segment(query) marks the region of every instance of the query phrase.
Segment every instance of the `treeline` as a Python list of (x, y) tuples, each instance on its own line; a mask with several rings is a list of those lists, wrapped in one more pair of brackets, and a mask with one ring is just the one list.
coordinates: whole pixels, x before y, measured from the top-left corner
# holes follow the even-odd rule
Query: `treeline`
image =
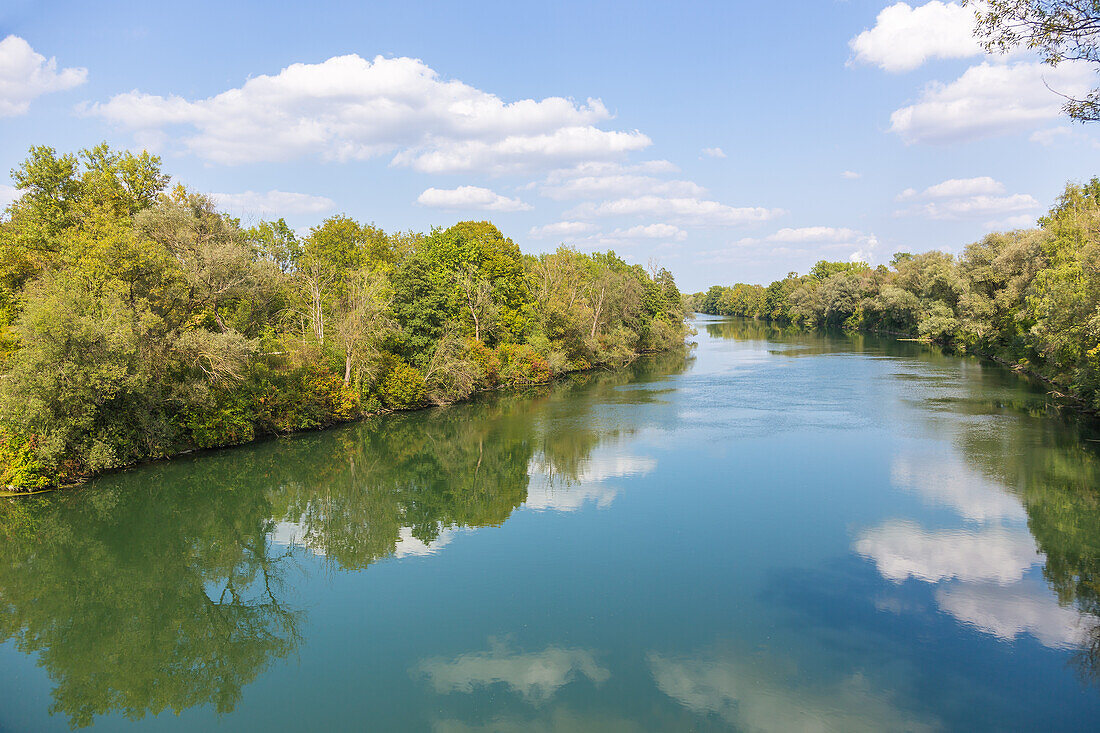
[(922, 338), (955, 352), (988, 355), (1046, 379), (1093, 411), (1100, 410), (1100, 178), (1083, 185), (1070, 184), (1036, 229), (995, 233), (967, 246), (960, 258), (940, 251), (895, 254), (889, 266), (870, 267), (866, 263), (820, 262), (806, 275), (792, 274), (766, 287), (739, 283), (730, 287), (716, 286), (690, 297), (691, 307), (702, 313), (750, 317), (802, 327), (834, 327), (885, 331)]
[(210, 198), (178, 186), (171, 188), (156, 156), (114, 151), (103, 145), (74, 155), (59, 155), (49, 147), (36, 147), (11, 176), (22, 195), (0, 217), (0, 487), (27, 490), (77, 481), (101, 471), (198, 448), (244, 443), (258, 436), (319, 428), (375, 412), (454, 402), (480, 389), (547, 381), (562, 373), (629, 361), (638, 354), (683, 345), (682, 297), (667, 269), (649, 273), (609, 252), (588, 255), (566, 248), (536, 257), (525, 254), (489, 222), (464, 222), (428, 233), (392, 233), (336, 215), (300, 237), (281, 220), (248, 226), (218, 210)]

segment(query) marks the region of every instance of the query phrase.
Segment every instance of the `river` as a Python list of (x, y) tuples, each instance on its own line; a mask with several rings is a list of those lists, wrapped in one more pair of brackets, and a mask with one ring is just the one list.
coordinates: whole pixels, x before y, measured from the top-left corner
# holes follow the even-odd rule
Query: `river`
[(1043, 389), (993, 363), (945, 356), (923, 345), (868, 335), (794, 333), (742, 320), (699, 317), (691, 353), (646, 358), (621, 371), (584, 374), (531, 390), (485, 395), (468, 404), (377, 418), (339, 428), (153, 464), (98, 479), (79, 489), (0, 501), (0, 730), (291, 730), (675, 730), (1084, 730), (1100, 721), (1100, 439), (1095, 424), (1049, 407)]

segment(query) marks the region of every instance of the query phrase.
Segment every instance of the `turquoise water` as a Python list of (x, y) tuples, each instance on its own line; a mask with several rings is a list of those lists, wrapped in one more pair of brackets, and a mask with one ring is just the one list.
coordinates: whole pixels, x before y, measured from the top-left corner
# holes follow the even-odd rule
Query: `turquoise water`
[(1100, 436), (1092, 425), (1049, 410), (1043, 391), (996, 365), (941, 355), (919, 345), (875, 337), (789, 333), (742, 321), (700, 317), (696, 348), (688, 355), (644, 359), (623, 372), (589, 374), (532, 391), (489, 396), (467, 405), (385, 417), (330, 431), (159, 463), (103, 478), (82, 489), (0, 503), (0, 681), (0, 729), (271, 730), (1083, 730), (1100, 721)]

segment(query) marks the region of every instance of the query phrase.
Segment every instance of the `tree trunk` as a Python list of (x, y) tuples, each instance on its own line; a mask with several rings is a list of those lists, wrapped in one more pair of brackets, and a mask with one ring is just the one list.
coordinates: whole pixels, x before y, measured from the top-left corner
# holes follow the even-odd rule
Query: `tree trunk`
[(220, 328), (223, 333), (227, 333), (229, 329), (227, 327), (221, 317), (218, 311), (217, 305), (213, 303), (212, 308), (215, 319)]
[(594, 311), (594, 316), (591, 331), (591, 338), (595, 338), (597, 330), (599, 319), (602, 309), (603, 300), (604, 300), (605, 289), (602, 286), (600, 292)]

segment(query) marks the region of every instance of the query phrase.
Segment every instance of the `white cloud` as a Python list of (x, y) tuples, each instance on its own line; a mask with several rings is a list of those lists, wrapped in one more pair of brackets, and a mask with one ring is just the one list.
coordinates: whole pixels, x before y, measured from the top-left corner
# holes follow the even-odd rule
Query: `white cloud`
[(411, 528), (402, 526), (399, 531), (399, 535), (394, 548), (393, 557), (397, 558), (410, 557), (423, 557), (435, 554), (442, 548), (451, 542), (458, 534), (458, 530), (451, 528), (442, 528), (434, 540), (427, 542), (415, 537)]
[(1005, 187), (1001, 182), (987, 176), (965, 179), (949, 179), (929, 187), (923, 192), (923, 196), (929, 198), (943, 198), (1004, 193)]
[(1073, 136), (1074, 131), (1067, 127), (1055, 127), (1042, 130), (1038, 130), (1034, 132), (1029, 136), (1029, 140), (1045, 146), (1049, 146), (1061, 139), (1065, 139)]
[(1055, 597), (1046, 589), (1029, 589), (1024, 583), (1005, 586), (993, 584), (960, 585), (954, 584), (937, 589), (935, 597), (940, 608), (962, 622), (1006, 641), (1011, 641), (1021, 634), (1029, 633), (1047, 647), (1058, 649), (1075, 648), (1086, 641), (1088, 630), (1080, 613), (1072, 608), (1060, 606)]
[(534, 239), (567, 238), (585, 234), (595, 229), (595, 225), (588, 222), (562, 221), (544, 225), (532, 227), (528, 236)]
[(914, 523), (900, 520), (885, 523), (879, 527), (863, 531), (857, 538), (853, 548), (858, 554), (874, 561), (882, 575), (891, 581), (900, 582), (910, 577), (933, 583), (953, 578), (965, 581), (983, 581), (1007, 584), (1019, 580), (1029, 568), (1043, 561), (1043, 556), (1037, 551), (1029, 533), (1025, 530), (1012, 531), (1002, 527), (994, 527), (973, 531), (962, 530), (926, 531)]
[(1084, 128), (1072, 128), (1065, 126), (1059, 126), (1035, 131), (1029, 136), (1029, 140), (1044, 146), (1050, 146), (1060, 143), (1064, 145), (1088, 145), (1095, 149), (1100, 148), (1100, 143), (1095, 136), (1086, 133)]
[(939, 727), (915, 718), (897, 707), (890, 694), (872, 688), (873, 675), (835, 675), (823, 683), (798, 678), (793, 660), (781, 659), (776, 663), (774, 654), (764, 655), (745, 654), (742, 658), (729, 654), (712, 658), (678, 658), (649, 653), (647, 660), (658, 689), (688, 709), (702, 715), (718, 715), (737, 729), (759, 733), (806, 733), (826, 731), (933, 731)]
[(627, 164), (615, 161), (585, 161), (567, 168), (560, 168), (550, 171), (546, 174), (545, 185), (552, 186), (578, 178), (587, 177), (598, 177), (627, 174), (650, 174), (673, 173), (679, 172), (679, 167), (667, 160), (660, 159)]
[(238, 214), (254, 214), (268, 216), (276, 216), (294, 214), (319, 214), (331, 211), (335, 208), (335, 202), (329, 198), (301, 193), (295, 193), (273, 190), (266, 192), (247, 191), (242, 193), (212, 193), (211, 196), (220, 207)]
[(917, 103), (897, 110), (891, 116), (891, 130), (908, 143), (945, 143), (972, 140), (993, 135), (1023, 131), (1059, 116), (1064, 99), (1058, 94), (1080, 97), (1088, 92), (1094, 72), (1084, 64), (1067, 62), (1053, 68), (1038, 62), (994, 63), (986, 61), (970, 68), (949, 85), (934, 81), (926, 87)]
[(21, 191), (13, 186), (5, 184), (0, 184), (0, 208), (5, 208), (16, 200), (22, 195)]
[(846, 242), (858, 240), (863, 237), (862, 233), (851, 229), (820, 226), (797, 228), (784, 228), (766, 237), (764, 241), (790, 243), (821, 242)]
[(1028, 228), (1032, 228), (1037, 226), (1037, 217), (1032, 214), (1022, 214), (1020, 215), (1007, 217), (1003, 219), (987, 221), (983, 225), (987, 230), (1006, 231)]
[(628, 248), (640, 244), (647, 243), (651, 245), (659, 242), (659, 248), (673, 247), (688, 238), (688, 233), (675, 225), (660, 222), (646, 225), (638, 225), (627, 228), (617, 228), (609, 232), (598, 231), (572, 240), (570, 244), (580, 249), (591, 251), (595, 250)]
[(932, 455), (897, 456), (891, 467), (891, 479), (893, 484), (903, 489), (917, 493), (932, 505), (950, 507), (967, 520), (983, 522), (1007, 520), (1021, 522), (1026, 521), (1026, 513), (1019, 499), (1000, 486), (991, 482), (972, 470), (963, 462)]
[(851, 180), (857, 179), (861, 177), (861, 174), (857, 172), (849, 170), (845, 170), (840, 174), (843, 178)]
[(1035, 198), (1027, 194), (1015, 194), (1006, 196), (977, 196), (931, 202), (898, 212), (903, 215), (922, 215), (931, 219), (946, 220), (980, 218), (1036, 209), (1041, 205)]
[(623, 239), (663, 239), (681, 241), (687, 239), (687, 232), (673, 225), (665, 223), (656, 223), (648, 225), (639, 225), (624, 229), (615, 229), (610, 236)]
[(461, 186), (454, 189), (427, 188), (418, 198), (417, 203), (426, 206), (436, 208), (509, 212), (530, 210), (532, 207), (519, 199), (506, 197), (485, 188), (470, 186)]
[(811, 226), (796, 228), (784, 228), (763, 237), (748, 237), (742, 238), (721, 249), (708, 250), (695, 253), (702, 263), (724, 264), (746, 261), (750, 252), (758, 253), (763, 257), (773, 258), (777, 256), (821, 256), (830, 251), (835, 252), (829, 257), (835, 257), (836, 250), (850, 250), (846, 255), (850, 261), (871, 262), (879, 241), (873, 233), (869, 234), (854, 229), (823, 226)]
[(733, 207), (713, 201), (689, 197), (678, 197), (670, 198), (648, 195), (606, 201), (598, 204), (586, 203), (575, 208), (568, 214), (580, 218), (644, 215), (669, 219), (686, 226), (702, 227), (715, 226), (736, 226), (769, 220), (785, 213), (782, 209), (769, 209), (761, 207)]
[(511, 651), (501, 643), (492, 642), (489, 651), (465, 654), (453, 659), (429, 659), (418, 665), (418, 671), (428, 678), (437, 693), (472, 693), (476, 690), (498, 684), (504, 684), (532, 704), (541, 704), (551, 699), (562, 686), (583, 676), (598, 685), (610, 678), (610, 672), (596, 661), (595, 656), (588, 650), (551, 647), (537, 653), (520, 653)]
[[(560, 485), (551, 480), (545, 479), (541, 481), (534, 481), (530, 484), (524, 506), (535, 511), (571, 512), (579, 510), (589, 503), (593, 503), (600, 509), (609, 507), (619, 492), (613, 487), (597, 483), (577, 485)], [(537, 465), (535, 470), (542, 470)]]
[(982, 53), (982, 48), (973, 35), (974, 24), (974, 10), (957, 4), (934, 1), (915, 8), (902, 1), (882, 10), (877, 17), (875, 26), (861, 33), (849, 42), (854, 62), (876, 65), (889, 72), (908, 71), (916, 68), (928, 60), (936, 58), (946, 59), (971, 57)]
[(371, 62), (354, 54), (331, 58), (319, 64), (296, 63), (275, 74), (252, 77), (241, 86), (204, 99), (190, 100), (177, 96), (164, 97), (133, 90), (87, 108), (87, 112), (135, 130), (154, 130), (177, 125), (186, 148), (202, 158), (226, 164), (289, 159), (307, 156), (346, 161), (393, 154), (392, 163), (427, 172), (484, 171), (498, 173), (616, 157), (651, 145), (650, 139), (639, 131), (607, 131), (595, 126), (612, 117), (600, 100), (590, 99), (584, 105), (561, 97), (507, 101), (456, 80), (446, 81), (419, 59), (375, 57)]
[(1005, 186), (991, 177), (986, 176), (966, 179), (950, 179), (928, 187), (921, 193), (910, 187), (897, 196), (897, 201), (922, 201), (896, 213), (897, 215), (920, 216), (940, 220), (972, 219), (996, 217), (1037, 209), (1041, 204), (1030, 194), (997, 195), (1005, 192)]
[(25, 39), (10, 34), (0, 42), (0, 117), (20, 115), (27, 112), (32, 101), (43, 94), (70, 89), (84, 83), (87, 77), (87, 69), (74, 67), (58, 70), (56, 59), (52, 57), (48, 59), (34, 50)]
[(702, 150), (703, 155), (708, 157), (722, 159), (727, 158), (726, 153), (719, 147), (707, 147)]
[(662, 180), (655, 177), (622, 172), (606, 172), (602, 174), (578, 176), (574, 178), (562, 180), (554, 185), (545, 185), (539, 190), (542, 195), (558, 200), (599, 198), (615, 196), (629, 196), (652, 195), (678, 197), (696, 197), (705, 195), (705, 189), (694, 182), (683, 180)]

